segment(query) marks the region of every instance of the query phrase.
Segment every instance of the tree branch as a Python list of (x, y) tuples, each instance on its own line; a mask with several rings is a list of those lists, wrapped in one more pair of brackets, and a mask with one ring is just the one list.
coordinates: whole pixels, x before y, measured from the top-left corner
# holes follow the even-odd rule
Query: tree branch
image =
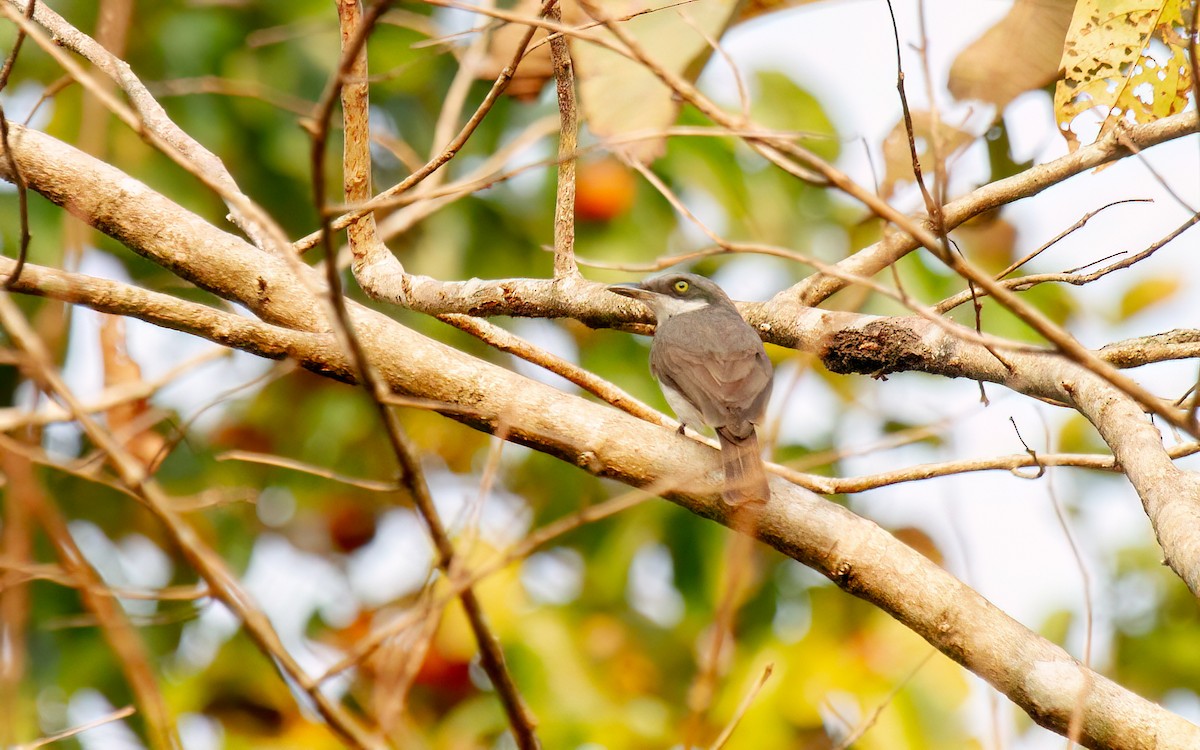
[[(1128, 149), (1112, 133), (1065, 156), (1030, 168), (1013, 176), (991, 182), (960, 198), (950, 201), (944, 208), (946, 231), (951, 230), (974, 217), (1009, 203), (1033, 196), (1074, 176), (1130, 155)], [(905, 233), (897, 233), (859, 251), (838, 263), (840, 269), (857, 275), (870, 277), (884, 269), (921, 245)], [(1148, 123), (1128, 126), (1125, 135), (1129, 142), (1143, 149), (1200, 132), (1200, 122), (1195, 111), (1188, 111)], [(780, 293), (780, 297), (789, 298), (806, 305), (817, 305), (848, 284), (843, 280), (816, 274)]]
[[(1154, 726), (1159, 747), (1192, 747), (1200, 743), (1200, 728), (1080, 666), (1065, 651), (1017, 623), (957, 579), (869, 521), (777, 478), (753, 534), (763, 541), (819, 571), (849, 592), (875, 604), (1004, 693), (1042, 725), (1063, 733), (1076, 710), (1077, 687), (1091, 684), (1082, 708), (1082, 741), (1091, 747), (1138, 748), (1146, 726)], [(638, 486), (670, 484), (673, 478), (686, 478), (686, 487), (669, 493), (669, 499), (696, 514), (730, 525), (733, 521), (719, 498), (721, 468), (716, 450), (610, 408), (544, 386), (419, 335), (383, 315), (349, 303), (353, 324), (392, 391), (446, 404), (455, 418), (489, 433), (503, 428), (506, 438), (563, 459), (595, 474)], [(318, 327), (318, 334), (278, 329), (251, 321), (238, 325), (236, 338), (245, 346), (289, 355), (310, 369), (346, 376), (345, 357), (319, 329), (319, 303), (281, 260), (219, 230), (110, 167), (42, 134), (17, 130), (11, 144), (31, 186), (149, 258), (212, 292), (247, 305), (266, 320), (298, 329)], [(956, 340), (925, 320), (882, 320), (844, 313), (759, 307), (759, 320), (774, 339), (822, 353), (828, 363), (870, 364), (871, 331), (895, 333), (882, 351), (892, 364), (950, 376), (990, 379), (1027, 394), (1067, 402), (1078, 398), (1099, 410), (1128, 399), (1055, 354), (1023, 354), (1011, 373), (981, 347)], [(571, 304), (581, 307), (594, 300), (590, 316), (628, 324), (620, 306), (597, 295)], [(193, 324), (194, 329), (226, 322), (222, 316)], [(1137, 475), (1135, 486), (1150, 479), (1154, 465)], [(1110, 436), (1119, 460), (1125, 447), (1117, 436)], [(211, 337), (231, 335), (222, 325)]]
[[(374, 362), (362, 346), (337, 282), (339, 274), (324, 197), (323, 178), (324, 145), (328, 129), (328, 118), (320, 119), (314, 143), (314, 192), (322, 225), (322, 236), (326, 249), (325, 266), (339, 321), (357, 364), (356, 372), (376, 408), (399, 465), (401, 482), (406, 486), (438, 552), (437, 566), (446, 576), (452, 575), (456, 565), (456, 551), (435, 505), (416, 450), (392, 410), (383, 403), (388, 391), (377, 375)], [(366, 17), (360, 13), (358, 0), (339, 0), (338, 9), (341, 28), (343, 64), (328, 90), (329, 102), (340, 89), (346, 137), (344, 147), (344, 193), (347, 200), (356, 201), (370, 197), (370, 171), (366, 37), (387, 2), (377, 2)], [(534, 729), (535, 721), (525, 703), (507, 665), (502, 648), (487, 622), (483, 608), (474, 590), (469, 587), (460, 593), (460, 600), (478, 646), (481, 664), (493, 685), (508, 718), (514, 740), (521, 750), (536, 750), (540, 745)], [(347, 228), (352, 253), (357, 257), (370, 248), (380, 248), (374, 215), (366, 214)]]

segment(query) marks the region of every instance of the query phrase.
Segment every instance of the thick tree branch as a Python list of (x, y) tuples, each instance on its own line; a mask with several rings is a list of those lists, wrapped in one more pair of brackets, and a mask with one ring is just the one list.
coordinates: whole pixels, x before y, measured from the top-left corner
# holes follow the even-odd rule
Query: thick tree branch
[(1163, 450), (1160, 434), (1136, 405), (1091, 377), (1064, 380), (1062, 385), (1073, 393), (1075, 405), (1096, 427), (1138, 492), (1164, 554), (1164, 562), (1181, 577), (1194, 594), (1200, 595), (1200, 499), (1200, 475), (1177, 468)]
[(1200, 595), (1200, 524), (1192, 522), (1200, 518), (1200, 476), (1176, 468), (1157, 428), (1129, 396), (1081, 366), (1053, 354), (1004, 352), (1006, 367), (980, 345), (965, 342), (923, 319), (877, 319), (836, 329), (817, 345), (824, 364), (833, 372), (885, 375), (892, 372), (915, 370), (952, 377), (964, 377), (997, 383), (1032, 397), (1075, 407), (1096, 426), (1140, 497), (1169, 564), (1195, 594)]
[(1177, 329), (1164, 333), (1107, 344), (1098, 351), (1098, 355), (1115, 366), (1125, 368), (1137, 367), (1164, 361), (1200, 357), (1200, 331)]
[[(1088, 687), (1082, 707), (1082, 741), (1090, 747), (1140, 748), (1150, 726), (1160, 748), (1192, 747), (1200, 743), (1200, 728), (1084, 668), (1059, 647), (1024, 628), (952, 576), (869, 521), (776, 478), (770, 503), (764, 507), (754, 535), (819, 571), (846, 590), (876, 604), (945, 653), (1001, 690), (1044, 726), (1063, 732), (1076, 712), (1079, 688)], [(638, 486), (687, 482), (669, 498), (692, 512), (729, 525), (728, 508), (719, 500), (720, 464), (715, 450), (610, 408), (571, 396), (481, 361), (412, 332), (384, 316), (350, 304), (354, 326), (393, 391), (446, 404), (456, 418), (484, 431), (504, 430), (507, 438), (566, 460), (590, 472)], [(14, 132), (13, 149), (31, 186), (149, 258), (212, 292), (246, 305), (267, 320), (296, 328), (320, 328), (319, 303), (280, 259), (263, 255), (246, 243), (219, 230), (110, 167), (39, 133)], [(824, 353), (828, 362), (869, 363), (871, 326), (895, 325), (894, 344), (883, 350), (906, 368), (997, 381), (1031, 395), (1067, 402), (1078, 396), (1086, 404), (1130, 402), (1125, 397), (1056, 355), (1022, 354), (1021, 366), (1009, 372), (981, 347), (964, 344), (925, 320), (886, 321), (801, 308), (759, 317), (772, 337)], [(257, 348), (284, 352), (311, 369), (345, 373), (344, 358), (326, 335), (286, 332), (249, 321), (238, 333)], [(621, 308), (606, 299), (591, 312), (614, 323), (623, 319)]]
[[(348, 363), (340, 358), (332, 335), (313, 334), (275, 326), (185, 300), (114, 281), (29, 264), (13, 291), (46, 297), (112, 314), (134, 317), (153, 324), (202, 337), (219, 344), (276, 360), (298, 351), (310, 352), (308, 363), (317, 372), (349, 383), (355, 380)], [(801, 487), (826, 495), (859, 493), (893, 484), (978, 471), (1011, 471), (1038, 466), (1061, 466), (1121, 472), (1121, 465), (1109, 454), (1039, 454), (1036, 459), (1023, 453), (1004, 456), (916, 465), (876, 474), (850, 477), (833, 477), (804, 473), (768, 462), (769, 470)], [(622, 410), (645, 421), (673, 429), (677, 423), (574, 364), (555, 358), (547, 361), (545, 352), (527, 350), (528, 344), (501, 328), (469, 316), (443, 316), (450, 324), (479, 337), (492, 346), (542, 365)], [(1165, 360), (1200, 357), (1200, 331), (1182, 330), (1108, 345), (1097, 353), (1118, 366), (1131, 367)], [(0, 409), (0, 433), (28, 423), (43, 424), (71, 419), (71, 413), (51, 405), (44, 412), (32, 415), (20, 409)], [(115, 403), (146, 395), (174, 376), (174, 372), (133, 390), (117, 389), (88, 405), (90, 411), (101, 411)], [(1172, 460), (1200, 452), (1200, 443), (1183, 443), (1167, 450)], [(11, 272), (17, 261), (0, 257), (0, 277)], [(866, 322), (876, 319), (846, 314), (841, 323), (851, 329), (854, 317)]]

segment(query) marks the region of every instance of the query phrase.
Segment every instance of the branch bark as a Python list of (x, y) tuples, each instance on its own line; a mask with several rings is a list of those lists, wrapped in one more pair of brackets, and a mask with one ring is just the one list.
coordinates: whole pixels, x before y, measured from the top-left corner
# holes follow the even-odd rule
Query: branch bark
[[(753, 532), (761, 540), (823, 573), (845, 590), (879, 606), (946, 654), (1005, 693), (1041, 725), (1063, 733), (1082, 705), (1082, 742), (1090, 747), (1145, 748), (1151, 737), (1160, 749), (1200, 745), (1200, 728), (1083, 667), (1062, 649), (1017, 623), (961, 582), (871, 522), (780, 479), (773, 480), (772, 496)], [(565, 394), (469, 356), (413, 332), (381, 314), (349, 304), (355, 328), (392, 391), (446, 404), (445, 413), (489, 433), (503, 427), (505, 437), (566, 460), (592, 473), (637, 486), (674, 486), (665, 496), (691, 512), (727, 525), (733, 522), (720, 498), (720, 462), (716, 450), (602, 405)], [(111, 167), (42, 134), (16, 129), (10, 143), (30, 186), (143, 255), (220, 296), (245, 304), (263, 319), (293, 330), (246, 321), (231, 338), (224, 314), (190, 324), (196, 334), (236, 340), (242, 348), (287, 354), (311, 369), (345, 376), (346, 360), (323, 329), (319, 302), (281, 259), (265, 255), (243, 241), (221, 231)], [(963, 343), (924, 320), (881, 319), (784, 306), (758, 309), (759, 328), (775, 340), (822, 353), (827, 362), (862, 368), (874, 361), (863, 332), (896, 333), (886, 350), (890, 363), (943, 375), (989, 379), (1031, 395), (1077, 404), (1102, 427), (1108, 417), (1124, 424), (1140, 414), (1126, 397), (1055, 354), (1027, 354), (1011, 372), (980, 347)], [(595, 293), (569, 304), (611, 324), (631, 322), (619, 303)], [(1119, 460), (1123, 451), (1163, 451), (1157, 433), (1146, 422), (1130, 443), (1110, 434)], [(1133, 474), (1138, 483), (1180, 479), (1155, 460)], [(1142, 498), (1163, 519), (1175, 511)], [(1185, 542), (1178, 554), (1191, 555)]]

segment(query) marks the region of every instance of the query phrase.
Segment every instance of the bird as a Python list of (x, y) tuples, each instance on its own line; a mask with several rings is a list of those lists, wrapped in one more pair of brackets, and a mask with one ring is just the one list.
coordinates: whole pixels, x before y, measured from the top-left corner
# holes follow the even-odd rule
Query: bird
[(640, 302), (652, 311), (657, 321), (650, 352), (650, 368), (672, 410), (680, 420), (680, 435), (686, 426), (698, 431), (702, 424), (715, 430), (721, 447), (724, 476), (722, 499), (731, 506), (768, 501), (770, 494), (755, 427), (762, 421), (773, 385), (773, 367), (755, 330), (744, 320), (727, 294), (712, 280), (692, 273), (671, 273), (649, 278), (637, 284), (608, 285), (608, 291)]

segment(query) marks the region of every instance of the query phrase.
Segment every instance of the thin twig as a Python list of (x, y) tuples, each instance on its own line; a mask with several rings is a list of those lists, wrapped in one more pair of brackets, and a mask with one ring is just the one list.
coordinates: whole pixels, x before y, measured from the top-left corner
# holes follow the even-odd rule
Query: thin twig
[[(510, 84), (516, 69), (536, 29), (532, 24), (517, 45), (512, 61), (501, 71), (492, 87), (472, 115), (455, 136), (436, 157), (430, 160), (399, 183), (382, 192), (374, 198), (385, 199), (406, 193), (457, 155)], [(373, 207), (354, 210), (335, 219), (330, 223), (329, 230), (341, 230), (372, 211)], [(295, 252), (302, 252), (322, 242), (320, 233), (315, 232), (293, 243)], [(543, 13), (555, 4), (555, 0), (543, 0)]]
[(375, 492), (396, 492), (402, 486), (394, 481), (384, 481), (356, 478), (304, 462), (275, 455), (239, 450), (232, 450), (215, 455), (215, 461), (238, 461), (282, 468), (300, 472), (368, 491)]
[[(27, 709), (21, 698), (32, 656), (27, 648), (31, 640), (31, 594), (28, 588), (20, 585), (23, 581), (21, 573), (9, 568), (0, 573), (0, 629), (5, 641), (6, 654), (0, 660), (0, 746), (15, 744), (20, 721)], [(22, 453), (8, 449), (6, 444), (0, 442), (0, 474), (4, 478), (0, 490), (5, 498), (0, 528), (0, 548), (15, 568), (33, 566), (35, 538), (33, 512), (21, 494), (40, 490), (33, 480), (32, 460)], [(36, 433), (29, 429), (30, 438), (36, 438)], [(22, 482), (22, 474), (29, 480)]]
[(680, 8), (676, 13), (692, 30), (703, 38), (708, 45), (722, 60), (729, 69), (734, 81), (734, 85), (737, 92), (740, 112), (743, 120), (749, 122), (751, 118), (751, 101), (744, 77), (736, 62), (721, 43), (684, 8)]
[(758, 678), (745, 695), (729, 721), (710, 746), (710, 750), (721, 750), (728, 741), (742, 719), (753, 703), (773, 672), (774, 663), (768, 663)]
[[(489, 43), (493, 38), (490, 29), (484, 29), (474, 37), (464, 53), (459, 56), (458, 67), (445, 95), (433, 129), (430, 159), (436, 158), (446, 142), (451, 141), (480, 67), (486, 61), (489, 51)], [(431, 174), (419, 187), (422, 190), (436, 187), (445, 174), (441, 169)], [(482, 5), (493, 6), (496, 0), (485, 0)], [(412, 169), (419, 169), (423, 160)], [(388, 11), (380, 21), (390, 13), (395, 11)]]
[(1030, 448), (1021, 434), (1014, 417), (1010, 416), (1009, 420), (1018, 439), (1021, 443), (1037, 470), (1033, 475), (1022, 474), (1013, 469), (1013, 474), (1028, 479), (1038, 479), (1045, 475), (1045, 467), (1036, 451)]
[(1142, 153), (1140, 147), (1130, 139), (1125, 130), (1125, 125), (1122, 123), (1115, 128), (1116, 138), (1137, 160), (1172, 199), (1181, 207), (1190, 213), (1197, 213), (1197, 208), (1182, 197), (1177, 191), (1172, 188), (1165, 178)]
[[(128, 383), (107, 388), (84, 407), (90, 413), (106, 411), (118, 405), (148, 398), (167, 385), (196, 368), (218, 358), (230, 356), (231, 351), (225, 348), (213, 347), (193, 358), (172, 368), (158, 377), (133, 383)], [(37, 427), (73, 420), (71, 413), (52, 401), (35, 411), (18, 407), (0, 407), (0, 432), (7, 432), (23, 427)]]
[[(1200, 222), (1200, 213), (1193, 215), (1165, 236), (1140, 252), (1086, 274), (1077, 273), (1078, 269), (1057, 273), (1037, 274), (1006, 279), (998, 279), (994, 282), (998, 288), (1014, 291), (1024, 291), (1043, 283), (1055, 282), (1081, 286), (1095, 281), (1116, 271), (1126, 269), (1148, 258)], [(934, 310), (943, 314), (972, 298), (968, 292), (961, 292), (935, 305)]]
[(850, 747), (856, 742), (875, 724), (882, 712), (908, 684), (925, 665), (939, 652), (935, 649), (930, 649), (926, 654), (892, 689), (884, 699), (845, 737), (835, 746), (833, 750), (845, 750)]
[[(747, 580), (754, 564), (753, 516), (744, 516), (739, 525), (745, 527), (745, 533), (736, 533), (731, 536), (726, 547), (723, 581), (724, 591), (717, 604), (716, 613), (710, 626), (707, 647), (701, 653), (701, 662), (687, 694), (688, 717), (684, 724), (683, 747), (688, 750), (699, 745), (705, 715), (711, 706), (716, 690), (718, 678), (727, 650), (735, 647), (734, 625), (737, 613), (747, 594)], [(743, 512), (753, 513), (752, 509), (742, 508)]]
[[(941, 205), (930, 192), (926, 186), (916, 144), (915, 132), (906, 94), (905, 79), (901, 54), (901, 45), (895, 11), (891, 0), (886, 1), (893, 30), (896, 65), (896, 89), (900, 101), (915, 182), (921, 194), (929, 215), (939, 236), (945, 241), (945, 224), (941, 216)], [(931, 131), (930, 143), (931, 149), (934, 137)]]
[[(926, 187), (919, 158), (911, 114), (907, 99), (898, 26), (892, 1), (888, 0), (888, 7), (893, 30), (896, 55), (897, 77), (896, 87), (901, 105), (914, 177), (923, 198), (933, 231), (940, 242), (940, 251), (948, 257), (954, 252), (948, 234), (943, 206), (945, 195), (946, 174), (941, 152), (940, 135), (940, 124), (928, 58), (928, 38), (926, 29), (924, 0), (918, 0), (918, 15), (921, 40), (919, 50), (927, 91), (930, 101), (928, 147), (934, 163), (934, 186), (933, 195)], [(976, 294), (975, 286), (968, 278), (967, 282), (973, 303), (975, 331), (982, 334), (982, 306)], [(978, 380), (981, 402), (987, 406), (988, 400), (983, 381)], [(1002, 364), (1008, 365), (993, 349), (989, 350)], [(899, 286), (899, 276), (894, 263), (892, 267)]]
[(181, 746), (175, 724), (152, 667), (153, 659), (140, 633), (131, 623), (125, 611), (111, 593), (101, 594), (96, 592), (107, 587), (103, 579), (84, 555), (68, 528), (66, 521), (51, 498), (33, 485), (33, 471), (24, 470), (27, 492), (13, 493), (25, 501), (50, 540), (65, 571), (79, 583), (78, 590), (85, 606), (93, 613), (106, 641), (113, 653), (147, 725), (149, 745), (160, 750), (172, 750)]
[(281, 365), (269, 369), (260, 375), (221, 391), (199, 407), (185, 420), (175, 427), (175, 435), (173, 439), (165, 440), (163, 445), (148, 464), (157, 467), (181, 441), (185, 440), (189, 427), (193, 424), (206, 412), (224, 402), (238, 392), (271, 382), (291, 374), (297, 368), (293, 362), (286, 362)]
[(200, 94), (212, 94), (229, 97), (253, 99), (297, 116), (307, 117), (311, 114), (312, 102), (276, 89), (271, 88), (261, 82), (223, 78), (218, 76), (198, 76), (187, 78), (176, 78), (147, 84), (148, 90), (159, 97), (179, 97)]
[(1093, 218), (1107, 209), (1119, 205), (1131, 203), (1154, 203), (1153, 199), (1145, 198), (1133, 198), (1113, 201), (1097, 209), (1088, 212), (1072, 225), (1061, 232), (1044, 244), (1014, 262), (995, 276), (995, 280), (1000, 280), (1017, 270), (1069, 235), (1081, 229)]
[(160, 521), (189, 562), (206, 581), (215, 595), (242, 621), (249, 635), (280, 670), (298, 684), (311, 699), (314, 706), (333, 731), (356, 748), (381, 748), (383, 744), (374, 737), (348, 712), (313, 684), (301, 666), (283, 645), (268, 619), (241, 587), (223, 561), (209, 549), (196, 532), (172, 507), (171, 501), (138, 460), (88, 413), (55, 369), (48, 353), (12, 300), (7, 295), (0, 295), (0, 322), (14, 343), (26, 353), (40, 382), (69, 408), (86, 435), (103, 450), (125, 485), (141, 499)]
[(506, 352), (545, 369), (571, 382), (608, 403), (628, 413), (655, 424), (668, 427), (676, 427), (676, 422), (608, 381), (577, 365), (536, 346), (507, 330), (484, 319), (458, 314), (448, 314), (437, 317), (442, 321), (476, 337), (500, 351)]
[[(1085, 618), (1084, 644), (1082, 658), (1083, 665), (1090, 671), (1094, 628), (1094, 611), (1091, 593), (1091, 577), (1068, 521), (1066, 513), (1056, 491), (1052, 475), (1048, 476), (1047, 489), (1058, 521), (1080, 574)], [(1068, 746), (1080, 742), (1083, 729), (1083, 714), (1087, 697), (1092, 688), (1092, 680), (1084, 679), (1067, 727)], [(1050, 442), (1050, 432), (1049, 425), (1043, 418), (1043, 425), (1046, 443)]]
[[(581, 527), (636, 506), (650, 498), (655, 491), (665, 491), (670, 488), (665, 484), (658, 488), (649, 487), (644, 490), (634, 490), (598, 504), (585, 507), (575, 513), (557, 520), (529, 534), (526, 538), (472, 570), (462, 571), (449, 581), (449, 588), (436, 600), (430, 603), (431, 608), (439, 610), (460, 596), (462, 592), (517, 561), (525, 558), (554, 539)], [(318, 681), (324, 681), (358, 665), (390, 639), (420, 620), (421, 613), (413, 610), (380, 627), (356, 643), (344, 658), (327, 669)]]
[(52, 564), (23, 564), (12, 561), (6, 557), (0, 557), (0, 569), (12, 574), (12, 579), (8, 581), (8, 585), (16, 585), (31, 581), (48, 581), (64, 587), (80, 590), (86, 588), (97, 595), (120, 599), (144, 601), (175, 601), (194, 602), (198, 600), (212, 598), (208, 588), (203, 583), (172, 586), (150, 590), (111, 586), (102, 582), (93, 586), (83, 582), (67, 572), (63, 566)]
[[(5, 280), (3, 285), (6, 290), (10, 289), (19, 278), (28, 256), (30, 237), (28, 210), (28, 186), (15, 159), (9, 146), (9, 130), (7, 117), (0, 106), (0, 142), (3, 146), (13, 183), (17, 189), (20, 230), (20, 238), (16, 265), (14, 270)], [(0, 92), (5, 89), (26, 36), (23, 28), (18, 28), (17, 35), (12, 48), (0, 71)], [(24, 17), (31, 20), (38, 0), (28, 0)]]
[[(1093, 633), (1093, 608), (1090, 590), (1090, 577), (1067, 520), (1064, 510), (1051, 481), (1047, 486), (1057, 518), (1080, 572), (1085, 611), (1085, 630), (1082, 662), (1084, 666), (1090, 669)], [(1091, 681), (1085, 679), (1078, 695), (1067, 729), (1068, 745), (1079, 743), (1083, 729), (1083, 713), (1088, 694), (1092, 687)]]
[(930, 44), (928, 29), (926, 0), (918, 0), (917, 6), (918, 26), (920, 41), (918, 50), (926, 92), (929, 102), (930, 128), (929, 149), (934, 165), (934, 176), (933, 195), (937, 213), (932, 215), (942, 239), (947, 239), (943, 207), (946, 201), (949, 181), (946, 170), (946, 156), (943, 152), (942, 133), (942, 122), (937, 102), (937, 89), (934, 84), (929, 52)]
[(134, 715), (135, 711), (134, 706), (126, 706), (106, 715), (73, 728), (27, 743), (17, 746), (16, 750), (34, 750), (56, 742), (74, 737), (80, 734), (112, 722), (119, 721)]

